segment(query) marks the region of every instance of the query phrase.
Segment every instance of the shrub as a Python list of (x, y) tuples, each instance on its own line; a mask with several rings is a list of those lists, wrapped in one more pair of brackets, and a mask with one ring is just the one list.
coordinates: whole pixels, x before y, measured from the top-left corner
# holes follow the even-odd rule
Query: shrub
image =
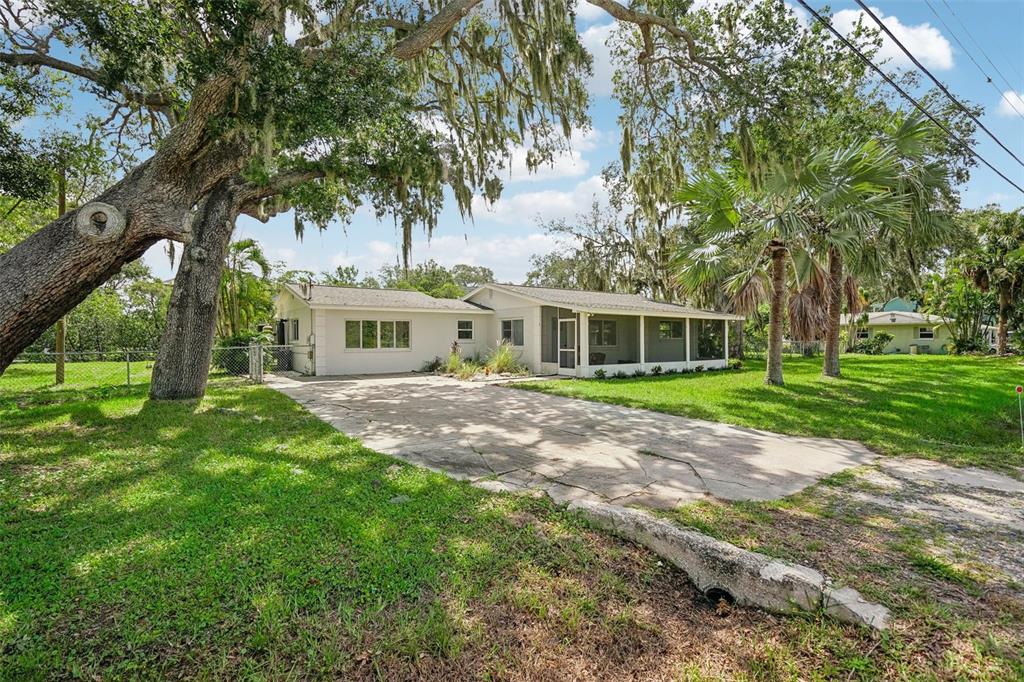
[(876, 355), (881, 354), (884, 349), (894, 338), (893, 334), (883, 331), (878, 331), (873, 334), (871, 338), (859, 341), (851, 350), (855, 353), (859, 353), (871, 355)]
[(504, 340), (490, 352), (485, 364), (486, 368), (492, 373), (499, 374), (522, 374), (526, 372), (526, 368), (519, 360), (517, 353), (510, 343)]
[(594, 378), (603, 380), (607, 377), (607, 373), (602, 367), (594, 371)]
[(640, 378), (646, 376), (647, 372), (642, 369), (638, 368), (633, 372), (632, 376), (636, 378)]
[(462, 367), (463, 361), (461, 354), (457, 351), (453, 351), (448, 356), (443, 365), (444, 372), (448, 374), (456, 374), (460, 369)]
[(666, 376), (667, 375), (674, 375), (679, 373), (679, 370), (675, 368), (671, 368), (665, 371)]
[(701, 372), (705, 371), (705, 369), (704, 365), (700, 364), (698, 364), (694, 369), (695, 372)]
[(743, 368), (744, 364), (742, 360), (737, 358), (729, 359), (728, 368), (735, 370), (739, 370)]
[(663, 373), (663, 369), (661, 365), (656, 365), (656, 366), (652, 368), (651, 373), (654, 376), (658, 376), (662, 374)]
[(434, 359), (426, 361), (420, 371), (427, 373), (437, 373), (445, 364), (441, 357), (435, 355)]
[(481, 366), (472, 361), (464, 361), (455, 372), (456, 379), (465, 380), (470, 380), (481, 371)]
[(628, 376), (626, 372), (621, 370), (618, 370), (613, 374), (613, 378), (619, 379), (623, 379), (628, 378)]

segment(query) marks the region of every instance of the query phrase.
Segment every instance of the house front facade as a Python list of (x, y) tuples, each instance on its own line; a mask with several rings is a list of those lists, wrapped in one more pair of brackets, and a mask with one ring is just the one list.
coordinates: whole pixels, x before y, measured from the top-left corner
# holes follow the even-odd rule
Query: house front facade
[[(897, 310), (868, 312), (864, 321), (861, 315), (854, 319), (855, 326), (851, 333), (851, 344), (870, 339), (880, 332), (886, 332), (894, 336), (881, 351), (887, 354), (944, 354), (950, 351), (952, 344), (952, 336), (947, 322), (940, 317), (923, 313)], [(983, 329), (990, 344), (994, 340), (992, 327), (985, 326)], [(844, 315), (841, 321), (844, 326), (850, 323), (849, 315)]]
[(293, 367), (307, 374), (326, 375), (395, 373), (420, 370), (435, 358), (445, 358), (456, 342), (464, 357), (483, 357), (502, 341), (511, 345), (530, 372), (541, 375), (554, 374), (588, 377), (603, 369), (605, 373), (648, 371), (658, 366), (664, 370), (726, 367), (728, 360), (728, 321), (742, 321), (742, 317), (646, 299), (637, 295), (496, 284), (485, 284), (461, 299), (439, 299), (414, 291), (285, 284), (276, 297), (278, 343), (295, 346)]

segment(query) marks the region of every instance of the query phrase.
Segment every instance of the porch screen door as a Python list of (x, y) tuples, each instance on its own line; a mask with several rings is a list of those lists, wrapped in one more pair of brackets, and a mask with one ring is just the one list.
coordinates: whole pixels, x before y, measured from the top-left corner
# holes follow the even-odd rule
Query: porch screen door
[(559, 369), (575, 369), (577, 364), (576, 355), (576, 319), (559, 319), (559, 326), (558, 342), (559, 364)]

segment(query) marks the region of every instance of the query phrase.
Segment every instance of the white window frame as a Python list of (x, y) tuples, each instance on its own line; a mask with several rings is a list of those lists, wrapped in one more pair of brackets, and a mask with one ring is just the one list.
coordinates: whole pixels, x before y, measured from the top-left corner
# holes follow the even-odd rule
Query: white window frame
[[(475, 341), (475, 321), (470, 319), (471, 320), (457, 320), (456, 325), (456, 340), (461, 341)], [(461, 335), (467, 331), (469, 332), (468, 338)], [(469, 324), (468, 329), (461, 328), (465, 324)]]
[(869, 328), (857, 328), (855, 335), (856, 340), (865, 340), (870, 339), (871, 334)]
[[(684, 320), (666, 319), (658, 319), (658, 338), (661, 340), (680, 340), (685, 339), (686, 325)], [(678, 324), (681, 330), (678, 336), (673, 335), (673, 326)], [(669, 328), (668, 335), (663, 335), (661, 327), (664, 324), (668, 324)]]
[[(918, 327), (917, 330), (916, 338), (922, 340), (934, 340), (935, 336), (935, 329), (928, 327)], [(927, 333), (929, 336), (923, 336), (922, 333)]]
[(291, 341), (298, 341), (300, 336), (299, 325), (299, 319), (292, 319), (289, 326), (291, 334)]
[[(617, 324), (618, 320), (598, 319), (590, 319), (587, 332), (589, 340), (591, 333), (591, 326), (595, 325), (599, 325), (597, 336), (599, 343), (594, 343), (591, 338), (589, 348), (618, 348), (618, 331)], [(604, 332), (610, 328), (614, 343), (609, 344), (605, 343)], [(605, 326), (610, 324), (610, 327)]]
[[(499, 337), (503, 341), (508, 341), (514, 348), (521, 348), (525, 347), (525, 325), (524, 318), (505, 318), (500, 321)], [(521, 334), (520, 344), (516, 344), (515, 339), (515, 323), (520, 322)], [(506, 322), (509, 324), (509, 336), (506, 338), (504, 330)]]
[[(357, 318), (346, 318), (343, 322), (343, 352), (411, 352), (411, 321), (406, 319), (390, 319), (386, 320)], [(367, 322), (373, 322), (376, 326), (376, 347), (363, 347), (363, 325)], [(349, 347), (348, 342), (348, 323), (356, 323), (359, 327), (359, 347)], [(382, 327), (388, 324), (392, 325), (393, 331), (392, 340), (395, 345), (391, 347), (381, 347)], [(398, 326), (401, 322), (406, 324), (408, 329), (408, 345), (404, 347), (398, 347)]]

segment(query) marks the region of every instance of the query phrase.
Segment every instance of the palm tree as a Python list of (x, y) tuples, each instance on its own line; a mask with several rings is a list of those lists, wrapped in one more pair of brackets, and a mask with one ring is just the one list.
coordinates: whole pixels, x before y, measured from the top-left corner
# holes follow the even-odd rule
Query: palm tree
[(260, 316), (266, 313), (270, 301), (269, 290), (267, 284), (271, 266), (258, 242), (253, 239), (243, 239), (230, 243), (225, 260), (225, 267), (221, 281), (218, 308), (218, 336), (238, 336), (247, 330), (251, 331), (254, 324), (258, 322)]
[[(780, 167), (762, 173), (756, 178), (735, 168), (701, 173), (683, 185), (676, 197), (690, 215), (692, 235), (698, 244), (680, 254), (676, 264), (682, 286), (691, 292), (720, 281), (730, 293), (735, 311), (748, 314), (766, 299), (770, 302), (768, 349), (765, 383), (783, 386), (782, 357), (783, 333), (787, 294), (787, 272), (791, 266), (790, 243), (801, 241), (800, 224), (793, 219), (791, 202), (793, 197), (773, 189), (782, 185), (779, 181)], [(732, 255), (739, 255), (739, 266), (728, 272), (727, 266)]]
[(1001, 355), (1007, 353), (1009, 313), (1015, 303), (1024, 293), (1024, 214), (1020, 209), (1006, 213), (990, 209), (979, 212), (978, 230), (979, 246), (968, 256), (967, 271), (981, 291), (995, 290), (997, 302), (997, 319), (996, 352)]

